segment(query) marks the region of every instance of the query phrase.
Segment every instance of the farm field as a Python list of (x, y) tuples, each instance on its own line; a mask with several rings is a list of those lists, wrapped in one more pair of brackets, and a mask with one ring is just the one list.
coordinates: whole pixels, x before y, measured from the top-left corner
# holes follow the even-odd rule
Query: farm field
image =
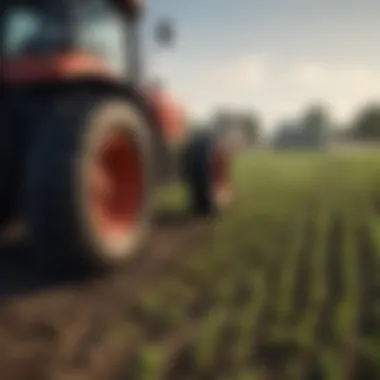
[(212, 242), (190, 255), (173, 274), (157, 283), (139, 306), (140, 320), (143, 326), (154, 326), (152, 335), (148, 334), (139, 352), (140, 366), (135, 376), (139, 379), (253, 379), (338, 379), (380, 379), (380, 157), (373, 154), (351, 157), (323, 156), (307, 153), (251, 154), (241, 157), (236, 169), (236, 182), (240, 193), (236, 206), (214, 228)]
[[(49, 341), (49, 353), (41, 354), (42, 345), (35, 342), (37, 353), (25, 355), (30, 337), (18, 338), (19, 366), (29, 365), (29, 379), (37, 379), (32, 373), (39, 373), (38, 380), (84, 379), (99, 380), (283, 380), (367, 380), (380, 378), (380, 154), (343, 156), (308, 153), (245, 153), (236, 164), (235, 172), (238, 195), (235, 206), (213, 225), (207, 240), (195, 249), (190, 241), (180, 243), (183, 251), (190, 246), (190, 251), (162, 274), (147, 281), (136, 300), (124, 303), (125, 294), (137, 293), (137, 286), (117, 290), (118, 302), (123, 308), (108, 313), (107, 326), (102, 328), (101, 338), (92, 335), (81, 337), (71, 332), (71, 343), (56, 357), (52, 348), (56, 343), (44, 323), (34, 333)], [(97, 306), (96, 312), (83, 324), (94, 323), (101, 318), (100, 308), (105, 310), (117, 294), (112, 290), (102, 290), (102, 295), (82, 296), (78, 310)], [(184, 193), (175, 189), (160, 200), (164, 207), (184, 207)], [(62, 356), (69, 348), (76, 353), (76, 368), (71, 359), (70, 370), (63, 371)], [(30, 320), (46, 319), (49, 311), (35, 311)], [(7, 341), (1, 323), (6, 318), (0, 314), (0, 343)], [(54, 303), (62, 308), (66, 296), (57, 294)], [(61, 310), (47, 325), (55, 326), (54, 318), (63, 318)], [(113, 365), (116, 371), (107, 372), (100, 370)], [(53, 378), (46, 373), (64, 373)], [(180, 255), (181, 248), (170, 254)], [(47, 361), (51, 372), (46, 372)], [(20, 322), (21, 330), (26, 326)]]

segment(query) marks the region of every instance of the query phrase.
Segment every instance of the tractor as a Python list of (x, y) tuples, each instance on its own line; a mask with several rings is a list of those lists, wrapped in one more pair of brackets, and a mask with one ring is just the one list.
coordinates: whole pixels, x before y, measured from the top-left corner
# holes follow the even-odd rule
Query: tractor
[(140, 252), (148, 238), (154, 212), (154, 194), (156, 189), (179, 179), (186, 181), (189, 189), (191, 212), (200, 217), (213, 215), (227, 208), (231, 198), (230, 157), (223, 144), (211, 132), (193, 133), (187, 128), (185, 111), (159, 86), (145, 86), (140, 32), (145, 4), (136, 0), (6, 0), (4, 10), (0, 15), (1, 35), (1, 84), (3, 93), (0, 104), (1, 127), (0, 132), (0, 225), (4, 226), (16, 217), (26, 221), (31, 246), (30, 255), (46, 264), (61, 267), (65, 264), (91, 268), (110, 269), (118, 267)]

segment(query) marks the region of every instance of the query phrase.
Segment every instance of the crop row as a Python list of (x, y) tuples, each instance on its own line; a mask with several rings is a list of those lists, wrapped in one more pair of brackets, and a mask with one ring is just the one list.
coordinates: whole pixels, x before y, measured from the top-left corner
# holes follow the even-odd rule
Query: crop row
[(137, 327), (145, 332), (143, 343), (138, 348), (138, 369), (133, 378), (146, 380), (161, 379), (221, 379), (243, 380), (268, 379), (323, 379), (346, 380), (380, 378), (380, 220), (375, 207), (380, 190), (375, 188), (377, 171), (380, 166), (373, 163), (365, 169), (356, 162), (336, 161), (332, 162), (319, 158), (299, 157), (307, 161), (294, 167), (295, 158), (291, 159), (292, 165), (275, 158), (257, 164), (247, 160), (243, 172), (249, 165), (252, 180), (248, 183), (246, 175), (240, 174), (243, 185), (240, 198), (232, 211), (216, 224), (212, 242), (192, 255), (167, 277), (159, 281), (139, 306), (142, 317)]

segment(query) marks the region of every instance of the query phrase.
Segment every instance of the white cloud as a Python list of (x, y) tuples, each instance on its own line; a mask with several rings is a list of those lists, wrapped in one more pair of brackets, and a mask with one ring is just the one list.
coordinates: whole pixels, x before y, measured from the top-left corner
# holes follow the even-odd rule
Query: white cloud
[(297, 83), (307, 88), (318, 88), (321, 86), (329, 85), (329, 87), (344, 89), (355, 89), (370, 93), (374, 91), (379, 93), (380, 89), (380, 68), (347, 63), (332, 65), (316, 62), (304, 62), (294, 65), (293, 74)]
[(215, 80), (219, 81), (223, 86), (230, 86), (232, 90), (238, 88), (250, 86), (261, 86), (265, 84), (266, 76), (267, 73), (265, 63), (265, 57), (260, 55), (246, 55), (216, 64), (210, 71), (211, 77)]
[(305, 101), (311, 101), (314, 99), (320, 99), (329, 104), (336, 118), (340, 121), (345, 122), (357, 111), (357, 108), (374, 99), (380, 99), (380, 68), (369, 65), (364, 65), (352, 64), (348, 62), (332, 65), (327, 65), (323, 63), (313, 62), (295, 64), (293, 71), (294, 83), (300, 94), (303, 94)]
[(162, 61), (160, 67), (164, 77), (168, 78), (169, 89), (178, 95), (181, 100), (187, 105), (190, 115), (197, 118), (206, 119), (217, 107), (225, 105), (243, 108), (251, 108), (260, 112), (269, 132), (281, 118), (294, 118), (307, 106), (311, 103), (321, 101), (327, 105), (338, 122), (344, 122), (357, 112), (358, 108), (367, 102), (376, 99), (380, 99), (380, 67), (370, 64), (347, 62), (326, 63), (322, 61), (286, 61), (263, 55), (244, 55), (228, 59), (202, 62), (184, 60), (179, 57), (168, 62)]
[(320, 64), (311, 62), (303, 63), (298, 65), (295, 69), (296, 80), (302, 85), (307, 86), (314, 86), (319, 85), (325, 80), (328, 75), (328, 71), (325, 66)]

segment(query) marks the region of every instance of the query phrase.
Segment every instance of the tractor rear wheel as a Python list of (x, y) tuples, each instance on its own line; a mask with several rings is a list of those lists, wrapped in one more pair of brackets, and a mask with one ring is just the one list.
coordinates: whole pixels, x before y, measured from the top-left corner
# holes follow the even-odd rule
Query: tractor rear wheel
[(206, 216), (224, 211), (230, 205), (233, 198), (233, 193), (230, 169), (230, 153), (228, 149), (221, 144), (222, 141), (214, 137), (213, 133), (201, 133), (192, 137), (185, 150), (184, 160), (186, 180), (189, 186), (192, 211), (197, 215), (202, 215)]
[(0, 111), (0, 229), (9, 220), (12, 209), (12, 194), (16, 190), (12, 188), (13, 184), (11, 180), (12, 159), (11, 150), (13, 148), (11, 138), (12, 129), (10, 127), (9, 123), (5, 117), (5, 112)]
[(144, 117), (133, 103), (121, 100), (96, 100), (86, 106), (76, 103), (62, 115), (55, 115), (42, 131), (32, 149), (27, 164), (25, 193), (26, 217), (31, 233), (31, 240), (37, 255), (54, 265), (66, 263), (88, 267), (115, 267), (124, 262), (141, 249), (148, 231), (151, 210), (150, 203), (152, 195), (150, 148), (150, 138)]

